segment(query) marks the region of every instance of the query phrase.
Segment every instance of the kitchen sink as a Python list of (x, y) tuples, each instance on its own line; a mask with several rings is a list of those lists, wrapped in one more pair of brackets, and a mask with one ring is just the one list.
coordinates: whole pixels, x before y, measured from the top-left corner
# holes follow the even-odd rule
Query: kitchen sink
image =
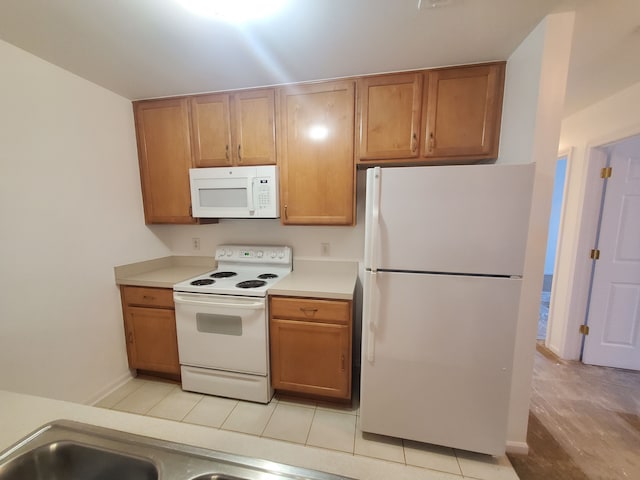
[(118, 478), (134, 480), (158, 480), (158, 470), (152, 462), (122, 454), (94, 448), (79, 444), (66, 441), (52, 443), (35, 448), (9, 461), (0, 468), (0, 479), (23, 479), (38, 480), (53, 479), (82, 480), (114, 479)]
[(350, 480), (345, 477), (253, 458), (230, 454), (142, 436), (68, 420), (59, 420), (42, 426), (0, 454), (0, 480), (210, 480)]

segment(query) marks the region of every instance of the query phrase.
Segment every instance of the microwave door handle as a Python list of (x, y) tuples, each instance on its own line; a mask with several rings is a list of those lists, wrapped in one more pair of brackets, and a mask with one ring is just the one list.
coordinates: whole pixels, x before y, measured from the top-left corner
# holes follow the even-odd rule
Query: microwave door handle
[(254, 182), (255, 178), (253, 177), (249, 177), (248, 180), (247, 190), (248, 198), (248, 209), (251, 213), (255, 211), (254, 198)]

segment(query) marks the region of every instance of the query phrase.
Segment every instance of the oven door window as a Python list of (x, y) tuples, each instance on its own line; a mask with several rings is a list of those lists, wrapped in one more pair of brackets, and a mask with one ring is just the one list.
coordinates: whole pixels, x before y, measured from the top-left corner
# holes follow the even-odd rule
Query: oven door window
[(235, 336), (242, 336), (242, 317), (238, 316), (207, 313), (196, 313), (196, 327), (198, 332), (204, 333)]

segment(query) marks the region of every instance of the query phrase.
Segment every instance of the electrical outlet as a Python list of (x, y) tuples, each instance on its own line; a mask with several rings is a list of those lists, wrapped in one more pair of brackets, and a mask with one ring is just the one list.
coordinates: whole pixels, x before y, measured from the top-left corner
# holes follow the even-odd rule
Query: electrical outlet
[(330, 254), (330, 243), (326, 242), (324, 242), (320, 244), (321, 246), (321, 256), (329, 256)]
[(200, 238), (196, 237), (193, 237), (192, 240), (192, 246), (193, 250), (200, 250)]

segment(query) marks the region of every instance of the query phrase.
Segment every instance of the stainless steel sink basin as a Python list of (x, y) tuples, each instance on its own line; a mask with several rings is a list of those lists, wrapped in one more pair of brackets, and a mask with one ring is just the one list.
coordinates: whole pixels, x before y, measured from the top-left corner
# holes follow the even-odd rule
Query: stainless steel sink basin
[(43, 426), (0, 454), (0, 480), (207, 480), (350, 480), (344, 477), (323, 472), (295, 467), (268, 461), (219, 452), (172, 442), (165, 441), (72, 421), (60, 420)]
[(70, 480), (98, 480), (107, 479), (158, 480), (158, 471), (154, 464), (148, 461), (122, 454), (94, 448), (66, 441), (62, 441), (41, 446), (27, 452), (9, 461), (0, 468), (0, 479), (25, 480), (65, 479)]

